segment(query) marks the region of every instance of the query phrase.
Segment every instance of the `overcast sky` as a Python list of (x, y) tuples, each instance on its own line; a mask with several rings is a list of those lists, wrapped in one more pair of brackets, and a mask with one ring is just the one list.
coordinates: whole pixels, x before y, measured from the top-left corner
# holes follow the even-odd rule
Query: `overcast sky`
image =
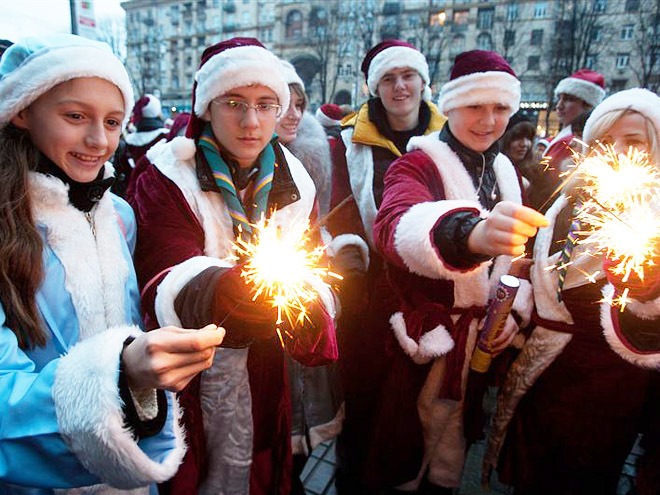
[[(71, 26), (69, 8), (69, 0), (0, 0), (0, 39), (7, 39), (14, 41), (24, 36), (42, 34), (62, 32), (70, 32)], [(120, 0), (94, 0), (94, 11), (98, 20), (105, 17), (122, 17), (124, 12), (120, 5)]]

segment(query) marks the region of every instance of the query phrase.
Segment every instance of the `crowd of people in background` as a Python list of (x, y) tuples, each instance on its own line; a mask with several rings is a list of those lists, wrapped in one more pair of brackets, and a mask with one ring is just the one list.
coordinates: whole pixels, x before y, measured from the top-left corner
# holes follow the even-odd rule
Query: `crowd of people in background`
[[(519, 495), (615, 494), (624, 462), (638, 440), (641, 451), (636, 469), (636, 490), (642, 495), (660, 494), (660, 269), (652, 265), (644, 277), (622, 277), (615, 260), (573, 244), (582, 197), (563, 184), (578, 155), (603, 142), (622, 154), (635, 147), (660, 169), (660, 96), (636, 87), (609, 95), (603, 75), (584, 68), (564, 77), (554, 89), (560, 132), (542, 139), (532, 118), (520, 110), (521, 82), (507, 60), (493, 51), (472, 50), (456, 56), (448, 82), (433, 96), (426, 57), (409, 42), (388, 38), (368, 50), (361, 66), (370, 97), (358, 108), (309, 101), (305, 84), (293, 65), (277, 57), (254, 38), (232, 38), (205, 48), (192, 84), (190, 110), (166, 119), (157, 94), (134, 95), (126, 69), (105, 44), (72, 35), (49, 35), (0, 45), (0, 494), (104, 493), (195, 495), (305, 495), (301, 475), (312, 451), (326, 440), (337, 439), (336, 490), (340, 495), (451, 494), (460, 488), (468, 449), (486, 436), (484, 481), (494, 472)], [(302, 219), (315, 226), (312, 243), (325, 246), (326, 262), (342, 278), (332, 285), (309, 284), (314, 296), (304, 320), (284, 323), (276, 334), (273, 307), (254, 295), (242, 272), (246, 260), (234, 255), (235, 242), (251, 239), (257, 222), (266, 218), (283, 230), (296, 230)], [(487, 347), (495, 362), (478, 387), (470, 361), (500, 277), (517, 275), (521, 285), (500, 333)], [(482, 404), (488, 390), (497, 394), (497, 406), (488, 426)], [(611, 308), (602, 297), (625, 292), (630, 301), (625, 308)]]

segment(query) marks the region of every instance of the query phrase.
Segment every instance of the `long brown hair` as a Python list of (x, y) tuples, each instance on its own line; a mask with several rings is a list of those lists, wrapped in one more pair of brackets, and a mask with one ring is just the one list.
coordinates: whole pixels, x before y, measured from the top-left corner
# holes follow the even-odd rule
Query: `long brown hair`
[(14, 332), (22, 349), (45, 345), (46, 337), (36, 304), (35, 296), (43, 277), (43, 265), (42, 260), (43, 242), (34, 222), (28, 191), (28, 173), (37, 163), (39, 155), (27, 132), (9, 124), (0, 130), (0, 298), (6, 317), (5, 325)]

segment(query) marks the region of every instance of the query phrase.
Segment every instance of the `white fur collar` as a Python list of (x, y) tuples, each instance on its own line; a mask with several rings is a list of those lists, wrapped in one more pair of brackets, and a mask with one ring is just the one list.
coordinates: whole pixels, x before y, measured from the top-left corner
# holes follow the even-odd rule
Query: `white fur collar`
[(126, 135), (125, 140), (128, 145), (140, 147), (148, 144), (160, 136), (165, 137), (169, 132), (169, 130), (165, 128), (160, 128), (151, 131), (139, 132), (131, 133)]
[[(80, 340), (99, 333), (112, 326), (126, 324), (125, 289), (129, 271), (128, 264), (122, 252), (121, 237), (111, 194), (108, 190), (90, 214), (96, 228), (96, 239), (92, 233), (86, 214), (73, 207), (68, 201), (68, 186), (57, 178), (31, 171), (29, 179), (29, 191), (36, 223), (44, 226), (46, 230), (46, 241), (63, 265), (66, 274), (65, 287), (71, 296), (79, 322)], [(113, 172), (106, 169), (106, 175)]]

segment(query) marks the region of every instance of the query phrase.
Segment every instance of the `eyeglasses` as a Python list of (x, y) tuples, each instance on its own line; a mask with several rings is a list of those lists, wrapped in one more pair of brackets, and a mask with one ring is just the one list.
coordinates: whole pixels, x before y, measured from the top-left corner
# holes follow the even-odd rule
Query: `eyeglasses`
[(254, 109), (258, 117), (263, 117), (272, 116), (279, 117), (281, 114), (282, 106), (274, 103), (262, 103), (252, 104), (242, 101), (230, 99), (214, 99), (212, 102), (222, 106), (227, 112), (238, 117), (241, 117), (245, 115), (249, 109)]

